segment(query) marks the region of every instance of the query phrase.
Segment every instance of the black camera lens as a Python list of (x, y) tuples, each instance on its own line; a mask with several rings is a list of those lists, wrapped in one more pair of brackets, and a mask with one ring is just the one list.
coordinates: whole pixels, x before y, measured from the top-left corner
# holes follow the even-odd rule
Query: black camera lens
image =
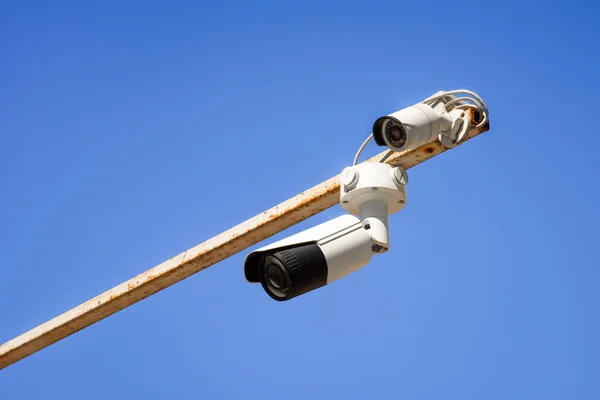
[(268, 255), (263, 262), (261, 273), (261, 283), (266, 292), (272, 297), (278, 300), (286, 300), (289, 296), (290, 288), (289, 275), (280, 259), (272, 255)]
[(328, 271), (325, 257), (317, 244), (312, 243), (308, 243), (275, 252), (265, 256), (260, 265), (260, 282), (266, 292), (274, 299), (280, 301), (285, 301), (318, 288), (326, 284)]
[(403, 147), (406, 143), (407, 139), (407, 134), (402, 124), (391, 119), (386, 125), (385, 132), (386, 138), (389, 144), (394, 147), (399, 148)]
[(282, 289), (285, 284), (285, 277), (284, 273), (279, 265), (273, 264), (269, 264), (267, 267), (267, 275), (270, 285), (278, 289)]

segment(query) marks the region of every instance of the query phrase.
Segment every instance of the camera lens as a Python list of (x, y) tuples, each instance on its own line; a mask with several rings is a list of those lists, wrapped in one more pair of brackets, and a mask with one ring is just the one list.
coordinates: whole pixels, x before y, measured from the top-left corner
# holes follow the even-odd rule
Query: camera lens
[(264, 261), (261, 273), (261, 283), (266, 292), (272, 297), (278, 300), (284, 300), (289, 297), (290, 292), (289, 277), (284, 265), (281, 260), (273, 255), (268, 255)]
[(402, 124), (391, 119), (386, 125), (385, 132), (386, 138), (389, 144), (394, 147), (399, 148), (403, 147), (406, 143), (407, 139), (407, 135), (405, 130)]
[(306, 243), (266, 255), (260, 264), (260, 282), (266, 292), (275, 300), (284, 301), (321, 287), (327, 283), (327, 276), (328, 272), (326, 259), (318, 245), (313, 243)]
[(285, 277), (283, 272), (279, 266), (275, 264), (269, 264), (267, 267), (267, 276), (270, 284), (277, 289), (282, 289), (285, 284)]

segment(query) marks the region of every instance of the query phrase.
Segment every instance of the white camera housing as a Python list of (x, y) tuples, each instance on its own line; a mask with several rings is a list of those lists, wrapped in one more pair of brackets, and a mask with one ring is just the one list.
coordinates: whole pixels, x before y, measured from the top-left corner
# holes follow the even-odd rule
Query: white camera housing
[[(419, 103), (379, 118), (374, 122), (372, 133), (376, 143), (380, 146), (387, 146), (390, 150), (398, 152), (414, 149), (420, 146), (438, 139), (446, 147), (454, 147), (466, 139), (470, 128), (476, 128), (484, 126), (488, 120), (488, 112), (487, 107), (481, 98), (476, 93), (462, 89), (447, 92), (441, 91)], [(465, 97), (455, 97), (454, 94), (465, 95)]]
[(400, 210), (406, 203), (405, 185), (408, 179), (405, 171), (401, 168), (379, 163), (370, 163), (346, 168), (340, 176), (341, 182), (340, 200), (344, 209), (353, 215), (343, 215), (250, 253), (245, 260), (244, 268), (246, 280), (252, 283), (260, 283), (266, 292), (275, 300), (284, 301), (321, 287), (345, 276), (367, 265), (373, 254), (383, 253), (389, 249), (388, 215)]
[(371, 260), (373, 240), (357, 216), (343, 215), (250, 253), (245, 260), (245, 277), (251, 283), (261, 283), (266, 292), (275, 300), (284, 301), (321, 287), (363, 267)]
[(398, 152), (416, 148), (434, 140), (444, 131), (448, 129), (452, 126), (452, 121), (447, 114), (445, 106), (440, 103), (436, 107), (426, 104), (420, 103), (395, 112), (386, 116), (381, 117), (376, 120), (373, 126), (373, 135), (376, 143), (381, 146), (386, 146), (391, 150)]

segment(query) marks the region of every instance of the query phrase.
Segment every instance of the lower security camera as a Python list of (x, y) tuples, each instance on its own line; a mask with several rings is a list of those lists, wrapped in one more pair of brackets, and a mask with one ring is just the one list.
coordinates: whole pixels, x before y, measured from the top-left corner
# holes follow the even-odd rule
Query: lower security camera
[(346, 214), (250, 253), (246, 258), (244, 268), (246, 280), (252, 283), (260, 283), (269, 296), (278, 301), (285, 301), (321, 287), (345, 276), (367, 265), (373, 254), (385, 253), (389, 248), (388, 215), (399, 211), (406, 203), (405, 185), (407, 181), (407, 174), (402, 168), (380, 163), (370, 163), (346, 168), (341, 175), (341, 184), (340, 201), (343, 208), (353, 216)]
[(372, 238), (367, 229), (356, 216), (344, 215), (260, 249), (249, 254), (245, 262), (245, 277), (251, 283), (261, 283), (265, 291), (275, 300), (284, 301), (321, 287), (365, 266), (370, 261), (372, 254)]

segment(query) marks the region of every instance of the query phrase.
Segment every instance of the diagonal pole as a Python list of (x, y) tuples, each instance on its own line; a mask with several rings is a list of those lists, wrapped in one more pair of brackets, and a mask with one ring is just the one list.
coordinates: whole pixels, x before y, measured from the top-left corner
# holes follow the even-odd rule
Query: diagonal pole
[[(340, 183), (337, 175), (252, 218), (186, 251), (95, 297), (5, 343), (0, 346), (0, 370), (49, 346), (125, 308), (223, 260), (338, 203)], [(409, 169), (442, 153), (447, 150), (438, 140), (414, 149), (399, 153), (394, 153), (384, 161), (392, 165)], [(488, 130), (489, 125), (476, 129), (470, 129), (468, 140)], [(372, 162), (381, 160), (386, 151), (366, 161)]]

